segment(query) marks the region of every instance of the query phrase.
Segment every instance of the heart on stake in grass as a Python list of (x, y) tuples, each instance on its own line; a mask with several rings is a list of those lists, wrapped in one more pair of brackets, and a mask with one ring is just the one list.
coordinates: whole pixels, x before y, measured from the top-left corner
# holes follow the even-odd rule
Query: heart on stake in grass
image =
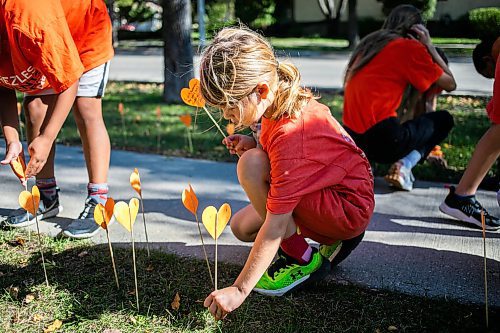
[(26, 181), (26, 165), (23, 152), (21, 152), (21, 153), (17, 158), (12, 160), (10, 164), (11, 167), (16, 176), (22, 181)]
[(114, 209), (114, 214), (117, 221), (126, 229), (130, 232), (132, 231), (132, 227), (136, 219), (138, 213), (139, 207), (139, 200), (136, 198), (132, 198), (129, 202), (129, 204), (125, 203), (126, 202), (121, 201), (115, 204)]
[(104, 229), (108, 229), (107, 228), (112, 218), (115, 204), (114, 200), (110, 197), (109, 196), (104, 206), (103, 205), (99, 203), (96, 207), (94, 211), (94, 218), (96, 223)]
[(19, 196), (18, 200), (21, 207), (33, 215), (36, 215), (36, 212), (38, 209), (40, 201), (40, 193), (38, 188), (36, 185), (32, 187), (31, 193), (27, 191), (22, 191)]
[(201, 107), (202, 109), (205, 105), (205, 101), (201, 94), (200, 86), (200, 82), (198, 78), (194, 78), (189, 81), (189, 88), (183, 88), (181, 91), (181, 97), (184, 102), (188, 105), (196, 107)]
[(186, 209), (190, 211), (193, 215), (197, 215), (198, 204), (198, 200), (195, 193), (190, 184), (189, 185), (189, 189), (184, 189), (182, 193), (182, 201)]
[(142, 196), (141, 189), (141, 182), (139, 172), (137, 168), (134, 168), (134, 171), (131, 173), (130, 178), (130, 184), (139, 195), (140, 196)]
[(228, 123), (226, 127), (227, 134), (231, 136), (232, 135), (235, 133), (235, 127), (234, 123)]
[(209, 206), (203, 211), (202, 216), (202, 221), (205, 227), (212, 238), (217, 239), (219, 238), (230, 219), (231, 215), (231, 209), (229, 204), (225, 203), (217, 210), (214, 206)]
[(189, 128), (190, 127), (192, 122), (192, 118), (190, 114), (187, 114), (179, 116), (179, 118), (184, 125)]

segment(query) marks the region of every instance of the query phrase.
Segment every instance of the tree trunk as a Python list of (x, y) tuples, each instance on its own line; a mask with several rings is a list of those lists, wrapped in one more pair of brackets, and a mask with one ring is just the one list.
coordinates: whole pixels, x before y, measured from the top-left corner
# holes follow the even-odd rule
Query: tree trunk
[(359, 42), (359, 33), (358, 29), (357, 10), (356, 8), (357, 4), (357, 0), (348, 0), (348, 33), (349, 49), (354, 49), (357, 45)]
[(188, 86), (189, 81), (193, 76), (193, 54), (191, 36), (192, 23), (191, 14), (191, 0), (163, 0), (163, 27), (164, 49), (164, 89), (163, 98), (168, 103), (178, 103), (182, 102), (180, 96), (181, 89)]

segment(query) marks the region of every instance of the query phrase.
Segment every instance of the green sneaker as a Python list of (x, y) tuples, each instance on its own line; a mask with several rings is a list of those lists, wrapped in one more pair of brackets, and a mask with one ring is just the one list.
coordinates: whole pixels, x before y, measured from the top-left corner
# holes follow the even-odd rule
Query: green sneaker
[(280, 248), (278, 251), (278, 259), (272, 263), (253, 289), (256, 292), (264, 295), (273, 296), (281, 296), (305, 281), (316, 271), (322, 266), (323, 258), (320, 254), (317, 249), (313, 248), (311, 259), (307, 264), (301, 265), (294, 259), (285, 254)]
[(319, 249), (319, 253), (326, 259), (331, 262), (332, 262), (337, 255), (340, 251), (342, 247), (342, 241), (339, 240), (331, 245), (320, 245)]

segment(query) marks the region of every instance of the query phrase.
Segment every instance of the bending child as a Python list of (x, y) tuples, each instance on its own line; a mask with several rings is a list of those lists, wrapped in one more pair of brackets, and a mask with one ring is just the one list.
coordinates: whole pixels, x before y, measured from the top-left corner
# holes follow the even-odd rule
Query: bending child
[[(485, 228), (489, 230), (496, 230), (500, 228), (500, 222), (498, 218), (489, 214), (482, 206), (475, 196), (477, 190), (481, 182), (497, 159), (500, 153), (500, 36), (495, 40), (487, 40), (482, 42), (476, 46), (473, 52), (473, 60), (476, 70), (482, 75), (487, 78), (494, 78), (493, 96), (487, 107), (488, 116), (492, 124), (477, 144), (475, 150), (463, 175), (457, 187), (451, 186), (450, 191), (444, 201), (439, 207), (442, 212), (459, 220), (475, 226), (482, 227), (481, 216), (481, 211), (484, 211), (485, 219)], [(497, 199), (500, 206), (500, 190), (497, 194)]]
[[(282, 295), (307, 280), (322, 267), (337, 265), (359, 244), (367, 227), (374, 208), (373, 179), (369, 163), (362, 152), (333, 117), (328, 107), (317, 102), (311, 92), (300, 86), (300, 75), (294, 64), (278, 62), (271, 46), (261, 35), (243, 28), (225, 28), (218, 33), (213, 42), (203, 53), (200, 66), (201, 92), (207, 103), (222, 110), (224, 117), (240, 126), (251, 126), (261, 121), (260, 148), (251, 136), (233, 135), (223, 141), (229, 150), (241, 156), (237, 166), (238, 178), (251, 203), (236, 213), (231, 220), (231, 228), (237, 239), (254, 243), (244, 268), (232, 286), (212, 292), (203, 303), (217, 319), (221, 319), (241, 305), (252, 290), (268, 295)], [(321, 244), (319, 251), (308, 244), (307, 237)], [(278, 259), (271, 263), (278, 251)]]
[(421, 92), (425, 92), (434, 84), (447, 91), (456, 89), (456, 83), (450, 70), (436, 50), (424, 25), (420, 11), (411, 5), (401, 5), (394, 8), (386, 20), (382, 29), (366, 36), (355, 49), (348, 64), (345, 80), (343, 123), (346, 129), (371, 161), (382, 163), (393, 163), (385, 179), (388, 183), (401, 189), (409, 191), (413, 189), (414, 178), (411, 170), (418, 162), (423, 161), (435, 146), (445, 139), (453, 126), (453, 118), (447, 111), (425, 113), (414, 119), (401, 123), (397, 117), (397, 109), (400, 104), (406, 87), (411, 85)]
[[(54, 217), (63, 210), (60, 204), (54, 169), (55, 147), (53, 143), (60, 128), (72, 106), (76, 122), (82, 142), (89, 180), (87, 188), (88, 194), (82, 213), (65, 228), (62, 234), (74, 238), (86, 238), (95, 235), (100, 229), (93, 219), (93, 209), (99, 203), (105, 203), (108, 191), (107, 178), (110, 156), (110, 142), (103, 118), (101, 100), (108, 80), (109, 62), (113, 55), (111, 24), (105, 3), (101, 0), (67, 1), (32, 1), (24, 0), (16, 1), (8, 0), (1, 6), (5, 38), (9, 46), (1, 51), (7, 59), (3, 66), (7, 70), (13, 68), (16, 75), (32, 70), (32, 77), (23, 85), (7, 85), (10, 89), (17, 89), (25, 93), (24, 101), (27, 123), (27, 134), (31, 159), (28, 165), (28, 176), (36, 176), (36, 183), (40, 190), (41, 200), (37, 214), (39, 220)], [(11, 227), (24, 227), (36, 221), (21, 209), (12, 212), (4, 223)], [(61, 100), (61, 92), (71, 83), (73, 89), (59, 117), (56, 106)], [(17, 139), (14, 150), (9, 144), (6, 157), (2, 163), (7, 164), (21, 153), (21, 146)], [(55, 129), (50, 128), (56, 117), (59, 123)], [(4, 110), (12, 113), (18, 109)], [(47, 18), (51, 19), (52, 24), (47, 24)], [(21, 64), (21, 58), (26, 60)], [(50, 140), (44, 140), (50, 135)], [(12, 90), (7, 94), (14, 94)]]

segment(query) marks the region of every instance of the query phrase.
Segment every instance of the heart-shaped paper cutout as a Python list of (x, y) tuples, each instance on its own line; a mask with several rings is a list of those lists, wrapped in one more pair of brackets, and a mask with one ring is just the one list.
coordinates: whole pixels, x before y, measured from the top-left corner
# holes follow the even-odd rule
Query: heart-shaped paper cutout
[(184, 102), (188, 105), (196, 107), (204, 107), (205, 105), (205, 101), (201, 94), (200, 85), (200, 81), (196, 78), (194, 78), (189, 81), (189, 88), (183, 88), (181, 91), (181, 97)]
[(159, 121), (161, 118), (161, 110), (160, 106), (157, 106), (156, 111), (156, 117)]
[(130, 183), (131, 185), (137, 193), (141, 196), (141, 185), (140, 176), (137, 168), (136, 167), (132, 173), (131, 172), (130, 179)]
[(95, 208), (94, 212), (94, 216), (95, 222), (99, 225), (104, 229), (106, 229), (110, 222), (112, 218), (114, 210), (115, 203), (113, 199), (109, 196), (104, 206), (103, 205), (99, 203)]
[(186, 209), (190, 211), (192, 214), (196, 215), (197, 213), (198, 204), (198, 200), (195, 193), (190, 184), (189, 185), (189, 189), (184, 189), (182, 193), (182, 201)]
[(17, 158), (12, 160), (10, 164), (11, 167), (16, 176), (22, 181), (26, 181), (26, 165), (24, 156), (24, 152), (21, 152), (21, 153)]
[(226, 127), (226, 131), (230, 136), (234, 134), (235, 132), (235, 127), (234, 123), (228, 123)]
[(36, 185), (32, 187), (32, 191), (31, 193), (27, 191), (22, 191), (19, 196), (18, 200), (21, 207), (33, 215), (36, 215), (36, 212), (38, 209), (40, 201), (40, 193), (37, 186)]
[(190, 114), (187, 114), (179, 116), (179, 118), (184, 125), (189, 128), (191, 126), (192, 118)]
[(128, 204), (122, 201), (116, 203), (114, 207), (114, 214), (117, 221), (126, 229), (130, 232), (132, 232), (132, 228), (134, 223), (136, 219), (139, 208), (139, 200), (136, 198), (132, 198)]
[(231, 209), (228, 203), (224, 203), (220, 208), (218, 212), (214, 206), (208, 206), (203, 212), (202, 217), (202, 221), (206, 229), (213, 239), (217, 239), (219, 238), (230, 219), (231, 215)]
[(118, 105), (118, 110), (121, 116), (122, 115), (123, 117), (124, 113), (124, 107), (123, 103), (120, 102)]

